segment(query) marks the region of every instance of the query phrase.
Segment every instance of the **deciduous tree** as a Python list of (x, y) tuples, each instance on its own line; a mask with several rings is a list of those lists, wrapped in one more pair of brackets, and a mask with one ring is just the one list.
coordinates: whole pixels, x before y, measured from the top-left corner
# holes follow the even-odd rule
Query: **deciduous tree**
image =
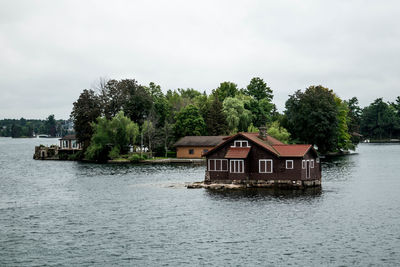
[(244, 101), (237, 98), (229, 97), (224, 100), (223, 105), (223, 110), (226, 116), (226, 119), (228, 126), (229, 133), (233, 134), (239, 131), (246, 131), (251, 122), (252, 118), (251, 112), (244, 107)]
[(85, 153), (85, 157), (90, 160), (104, 161), (110, 158), (117, 158), (121, 153), (125, 153), (127, 150), (129, 145), (133, 144), (139, 132), (139, 128), (137, 124), (133, 122), (120, 111), (117, 115), (110, 120), (104, 117), (99, 117), (96, 123), (91, 123), (94, 130), (90, 145)]
[(338, 111), (333, 91), (322, 86), (310, 86), (304, 93), (299, 90), (286, 101), (286, 109), (285, 113), (287, 121), (288, 130), (294, 138), (301, 142), (313, 144), (317, 145), (320, 152), (325, 153), (329, 151), (333, 151), (337, 148), (338, 128)]
[(206, 126), (203, 118), (200, 113), (199, 109), (193, 105), (188, 105), (179, 112), (177, 114), (175, 119), (176, 121), (174, 129), (176, 139), (185, 136), (197, 136), (204, 135), (206, 131)]
[(101, 116), (101, 109), (100, 100), (93, 90), (87, 90), (85, 89), (80, 95), (77, 101), (73, 103), (73, 109), (71, 113), (71, 118), (73, 121), (77, 139), (81, 142), (83, 142), (83, 149), (85, 150), (89, 144), (93, 133), (91, 123), (95, 122), (98, 117)]
[(236, 84), (232, 82), (224, 81), (226, 82), (221, 83), (219, 87), (213, 90), (213, 95), (216, 95), (221, 102), (222, 102), (228, 97), (235, 97), (239, 92), (239, 90)]

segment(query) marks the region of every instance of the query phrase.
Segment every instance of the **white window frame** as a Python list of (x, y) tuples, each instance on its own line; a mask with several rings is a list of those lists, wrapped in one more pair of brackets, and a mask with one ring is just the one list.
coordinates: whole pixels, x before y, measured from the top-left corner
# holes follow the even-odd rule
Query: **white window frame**
[[(260, 159), (259, 162), (259, 173), (273, 173), (273, 160), (271, 159)], [(272, 171), (268, 172), (267, 167), (267, 165), (268, 167), (267, 162), (271, 162), (271, 170)], [(261, 162), (265, 162), (265, 171), (262, 171), (261, 168)]]
[(302, 169), (306, 169), (306, 160), (302, 160)]
[(316, 163), (320, 163), (320, 159), (318, 158), (316, 158)]
[(75, 149), (77, 148), (77, 141), (76, 140), (72, 140), (71, 143), (72, 148)]
[[(208, 171), (215, 171), (226, 172), (228, 171), (228, 160), (226, 159), (209, 159), (208, 162)], [(216, 162), (217, 160), (221, 162), (221, 170), (216, 170)], [(214, 169), (212, 170), (211, 169), (211, 161), (214, 161)], [(223, 165), (222, 162), (225, 161), (226, 163), (226, 169), (223, 169)]]
[(314, 168), (314, 159), (311, 159), (310, 162), (310, 167), (313, 168)]
[[(249, 147), (249, 144), (247, 140), (235, 140), (234, 143), (234, 145), (230, 147)], [(244, 144), (247, 146), (242, 145)], [(240, 144), (239, 146), (237, 145)]]
[[(286, 160), (286, 164), (285, 165), (286, 169), (294, 169), (294, 161), (292, 160)], [(291, 168), (288, 167), (288, 163), (291, 163)]]
[[(235, 160), (230, 160), (229, 165), (230, 173), (244, 173), (244, 160), (239, 160), (233, 159)], [(242, 165), (242, 171), (240, 172), (236, 170), (236, 166), (235, 162), (240, 162), (238, 163)], [(234, 163), (233, 166), (233, 171), (232, 168), (232, 163)]]

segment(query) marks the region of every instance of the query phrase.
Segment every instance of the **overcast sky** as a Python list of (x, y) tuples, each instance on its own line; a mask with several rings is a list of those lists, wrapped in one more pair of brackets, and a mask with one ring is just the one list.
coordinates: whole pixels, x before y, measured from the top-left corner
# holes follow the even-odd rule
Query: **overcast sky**
[(274, 102), (283, 112), (285, 100), (296, 90), (319, 84), (332, 89), (344, 100), (357, 95), (362, 107), (382, 96), (387, 101), (393, 101), (400, 93), (400, 1), (352, 1), (348, 0), (324, 1), (216, 1), (177, 1), (173, 0), (163, 1), (36, 1), (0, 0), (0, 118), (44, 118), (53, 113), (57, 119), (68, 118), (74, 102), (84, 88), (90, 88), (102, 77), (118, 79), (133, 78), (143, 85), (154, 82), (160, 85), (165, 93), (168, 89), (189, 88), (210, 92), (224, 81), (232, 81), (245, 88), (252, 77), (262, 77), (274, 91)]

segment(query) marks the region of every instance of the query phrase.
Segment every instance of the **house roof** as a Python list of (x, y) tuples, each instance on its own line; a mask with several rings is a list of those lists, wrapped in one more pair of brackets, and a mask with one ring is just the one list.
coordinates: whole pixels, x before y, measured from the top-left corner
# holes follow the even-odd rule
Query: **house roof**
[[(243, 137), (253, 142), (275, 155), (279, 157), (302, 157), (310, 150), (308, 149), (313, 149), (311, 145), (289, 145), (285, 144), (274, 138), (270, 136), (262, 139), (260, 138), (258, 133), (249, 133), (239, 132), (239, 133), (227, 139), (209, 151), (203, 154), (203, 156), (206, 156), (221, 148), (227, 143), (239, 137)], [(229, 152), (228, 150), (227, 154), (228, 156)]]
[(67, 135), (63, 137), (58, 140), (76, 140), (77, 139), (75, 135)]
[(311, 145), (303, 144), (300, 144), (296, 145), (275, 145), (273, 146), (276, 151), (278, 151), (279, 155), (282, 157), (303, 157), (308, 151), (312, 146)]
[(226, 152), (225, 158), (236, 158), (234, 159), (243, 158), (247, 158), (248, 155), (251, 148), (252, 147), (230, 147), (227, 153)]
[(206, 147), (215, 146), (221, 143), (227, 136), (186, 136), (178, 140), (174, 145), (175, 147), (186, 146), (193, 146)]

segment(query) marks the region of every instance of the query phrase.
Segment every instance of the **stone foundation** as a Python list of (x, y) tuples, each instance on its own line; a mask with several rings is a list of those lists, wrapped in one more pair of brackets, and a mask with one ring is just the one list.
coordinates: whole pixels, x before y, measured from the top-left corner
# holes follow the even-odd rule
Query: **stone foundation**
[(254, 188), (279, 188), (298, 189), (302, 189), (310, 187), (321, 187), (321, 180), (225, 180), (207, 181), (207, 180), (203, 182), (198, 182), (187, 185), (187, 188), (197, 188), (220, 189), (231, 189)]

